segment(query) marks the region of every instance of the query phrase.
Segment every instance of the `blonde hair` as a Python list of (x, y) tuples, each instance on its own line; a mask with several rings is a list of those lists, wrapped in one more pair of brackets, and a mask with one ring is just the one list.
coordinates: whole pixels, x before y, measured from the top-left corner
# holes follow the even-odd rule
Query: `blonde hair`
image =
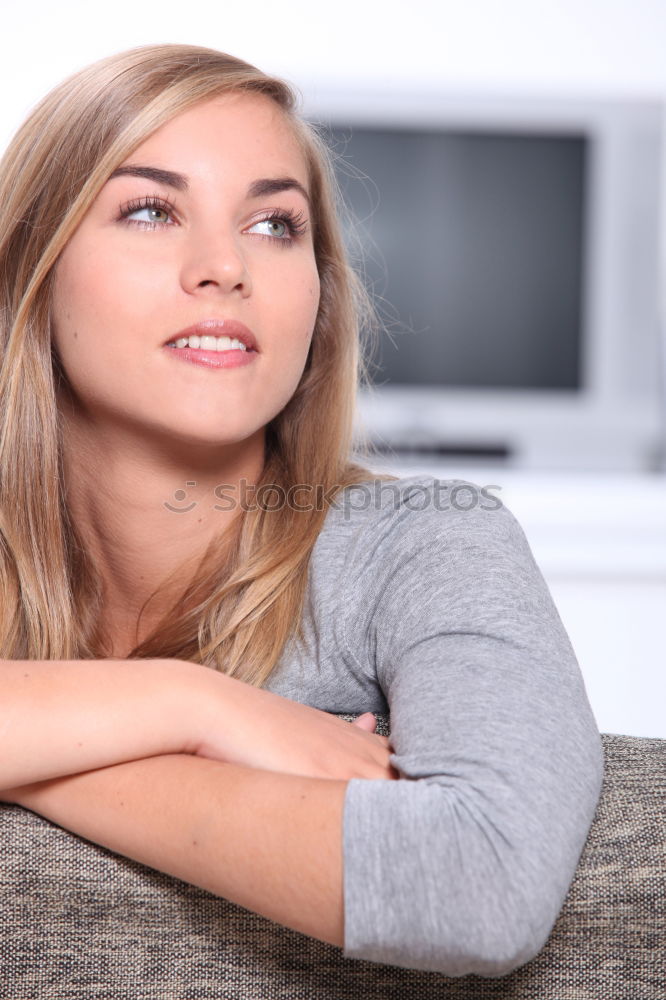
[[(157, 128), (196, 103), (227, 92), (257, 92), (276, 102), (290, 121), (307, 163), (313, 208), (313, 240), (321, 287), (321, 299), (311, 349), (301, 381), (289, 403), (266, 427), (266, 465), (257, 488), (273, 485), (285, 492), (296, 484), (317, 484), (323, 496), (334, 498), (345, 486), (373, 478), (388, 479), (351, 460), (356, 389), (360, 381), (369, 381), (361, 347), (363, 334), (372, 328), (372, 309), (363, 288), (346, 257), (338, 219), (339, 197), (327, 149), (317, 132), (297, 115), (295, 94), (287, 84), (232, 56), (202, 46), (174, 45), (142, 46), (107, 57), (68, 77), (39, 102), (14, 137), (0, 162), (0, 656), (12, 659), (91, 659), (109, 656), (109, 636), (104, 633), (102, 581), (69, 515), (63, 473), (62, 422), (57, 403), (57, 384), (64, 377), (51, 346), (50, 309), (55, 265), (62, 251), (113, 170)], [(310, 556), (329, 508), (325, 502), (306, 510), (262, 505), (241, 511), (227, 534), (208, 547), (184, 593), (151, 634), (131, 651), (130, 658), (177, 658), (202, 663), (258, 686), (266, 681), (292, 634), (303, 640), (302, 617)], [(371, 453), (366, 443), (361, 443), (365, 459)]]

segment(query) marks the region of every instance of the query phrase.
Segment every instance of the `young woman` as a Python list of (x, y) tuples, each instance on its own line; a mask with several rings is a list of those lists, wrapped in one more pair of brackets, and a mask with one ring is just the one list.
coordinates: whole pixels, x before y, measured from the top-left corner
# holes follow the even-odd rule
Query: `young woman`
[[(502, 975), (542, 949), (564, 900), (594, 815), (602, 780), (602, 747), (574, 653), (521, 528), (495, 495), (463, 481), (378, 476), (350, 459), (355, 391), (364, 370), (359, 345), (367, 303), (343, 250), (329, 158), (315, 131), (298, 118), (291, 89), (240, 60), (205, 47), (159, 44), (103, 59), (61, 83), (36, 106), (0, 162), (0, 510), (1, 800), (21, 805), (94, 842), (209, 890), (293, 929), (342, 947), (346, 956), (454, 974)], [(391, 711), (391, 742), (375, 733), (374, 713)], [(332, 713), (359, 715), (352, 726)]]

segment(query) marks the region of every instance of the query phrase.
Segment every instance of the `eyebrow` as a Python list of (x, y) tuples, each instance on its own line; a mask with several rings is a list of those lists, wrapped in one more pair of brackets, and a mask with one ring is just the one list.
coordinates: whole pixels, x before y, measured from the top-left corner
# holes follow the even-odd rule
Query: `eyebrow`
[(189, 190), (189, 183), (187, 177), (183, 174), (159, 168), (129, 164), (125, 166), (120, 166), (113, 171), (108, 180), (121, 176), (133, 176), (150, 180), (160, 184), (172, 187), (178, 191), (185, 192)]
[[(181, 173), (154, 167), (129, 164), (117, 168), (113, 171), (108, 180), (121, 176), (133, 176), (150, 180), (173, 188), (184, 193), (189, 190), (189, 182), (187, 176)], [(310, 205), (310, 197), (307, 191), (299, 181), (291, 177), (278, 177), (256, 179), (248, 188), (247, 197), (252, 198), (262, 197), (288, 190), (295, 190), (302, 194)]]
[(310, 197), (307, 191), (301, 183), (295, 179), (290, 177), (282, 177), (280, 178), (267, 178), (259, 179), (253, 182), (248, 189), (247, 196), (252, 198), (265, 196), (291, 189), (300, 192), (307, 202), (310, 204)]

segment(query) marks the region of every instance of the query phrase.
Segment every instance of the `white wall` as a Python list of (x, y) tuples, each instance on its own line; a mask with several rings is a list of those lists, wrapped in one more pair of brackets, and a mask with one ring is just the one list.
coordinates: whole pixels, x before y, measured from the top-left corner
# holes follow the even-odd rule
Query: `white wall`
[(229, 4), (219, 0), (140, 0), (118, 0), (104, 7), (86, 0), (34, 0), (30, 3), (0, 0), (0, 78), (4, 97), (0, 109), (0, 147), (4, 145), (31, 105), (64, 76), (99, 57), (136, 45), (166, 42), (201, 44), (228, 51), (269, 71), (281, 73), (311, 94), (319, 83), (349, 85), (362, 81), (374, 87), (397, 81), (409, 88), (435, 84), (471, 90), (491, 88), (511, 93), (666, 95), (666, 4), (661, 0), (439, 0), (342, 0), (327, 4), (310, 0), (245, 0)]

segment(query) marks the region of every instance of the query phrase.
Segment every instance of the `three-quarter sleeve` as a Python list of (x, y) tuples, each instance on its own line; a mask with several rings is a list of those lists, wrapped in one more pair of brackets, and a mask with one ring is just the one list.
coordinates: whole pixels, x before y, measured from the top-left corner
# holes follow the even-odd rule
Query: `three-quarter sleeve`
[(386, 504), (379, 515), (367, 519), (350, 566), (343, 616), (347, 648), (361, 669), (374, 669), (390, 710), (392, 759), (400, 781), (352, 780), (347, 785), (343, 823), (345, 956), (455, 975), (503, 976), (532, 958), (543, 948), (565, 899), (594, 816), (603, 778), (602, 744), (573, 649), (521, 527), (505, 505), (485, 499), (475, 484), (460, 485), (452, 506), (441, 481), (422, 476), (419, 487), (406, 487), (396, 507)]

